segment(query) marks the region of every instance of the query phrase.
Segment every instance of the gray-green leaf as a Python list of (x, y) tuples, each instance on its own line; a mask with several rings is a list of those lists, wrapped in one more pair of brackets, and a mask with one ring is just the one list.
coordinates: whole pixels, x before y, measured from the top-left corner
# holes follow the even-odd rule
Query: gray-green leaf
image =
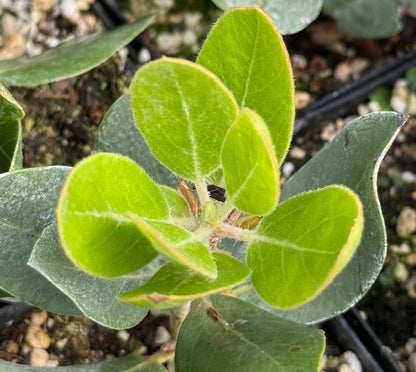
[(158, 267), (153, 263), (138, 271), (127, 275), (109, 279), (105, 279), (88, 274), (75, 265), (65, 254), (58, 237), (55, 224), (47, 227), (36, 243), (29, 261), (29, 265), (40, 272), (65, 294), (72, 299), (85, 316), (104, 326), (116, 329), (124, 329), (132, 327), (139, 323), (147, 314), (147, 309), (142, 308), (118, 301), (117, 296), (126, 291), (134, 289), (143, 284), (154, 274)]
[(130, 24), (120, 27), (113, 31), (100, 35), (89, 36), (73, 40), (62, 44), (40, 55), (29, 58), (23, 58), (0, 61), (0, 81), (15, 86), (34, 86), (60, 80), (78, 75), (90, 70), (103, 62), (118, 50), (127, 44), (147, 27), (153, 19), (153, 16), (146, 16)]
[(232, 297), (215, 295), (209, 298), (213, 303), (200, 303), (194, 306), (182, 325), (178, 338), (175, 357), (176, 372), (209, 372), (216, 371), (239, 372), (251, 372), (255, 371), (268, 372), (284, 371), (297, 372), (314, 372), (318, 371), (325, 344), (325, 338), (322, 331), (304, 326), (278, 317), (254, 306)]
[(271, 17), (282, 34), (292, 34), (300, 31), (307, 27), (312, 22), (316, 19), (320, 12), (322, 7), (323, 0), (213, 0), (214, 3), (223, 10), (237, 6), (250, 6), (257, 5), (262, 7)]
[(26, 169), (0, 175), (0, 287), (12, 295), (18, 297), (23, 301), (46, 310), (62, 314), (77, 315), (81, 313), (73, 302), (39, 273), (27, 265), (33, 246), (44, 229), (55, 221), (55, 209), (59, 192), (70, 169), (70, 167), (50, 167)]

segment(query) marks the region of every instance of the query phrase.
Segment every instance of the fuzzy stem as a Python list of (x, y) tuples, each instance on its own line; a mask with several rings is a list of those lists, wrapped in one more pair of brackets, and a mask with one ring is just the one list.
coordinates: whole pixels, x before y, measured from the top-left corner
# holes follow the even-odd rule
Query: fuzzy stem
[(205, 205), (210, 200), (209, 196), (209, 192), (208, 192), (205, 178), (201, 177), (203, 178), (198, 178), (195, 182), (195, 187), (199, 200), (202, 210)]

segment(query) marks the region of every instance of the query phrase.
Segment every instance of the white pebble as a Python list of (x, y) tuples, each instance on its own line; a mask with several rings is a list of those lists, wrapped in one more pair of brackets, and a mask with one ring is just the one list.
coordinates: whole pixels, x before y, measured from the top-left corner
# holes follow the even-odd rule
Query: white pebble
[(159, 346), (164, 344), (170, 340), (171, 339), (171, 335), (168, 331), (164, 326), (160, 326), (156, 329), (156, 333), (153, 341), (156, 346)]
[(402, 174), (402, 178), (404, 182), (409, 183), (416, 183), (416, 174), (413, 173), (409, 171), (404, 171)]
[(406, 238), (416, 231), (416, 210), (413, 209), (409, 207), (404, 207), (401, 212), (397, 220), (396, 230), (399, 236), (403, 238)]
[(121, 330), (117, 332), (117, 337), (121, 343), (125, 344), (126, 343), (127, 343), (130, 338), (130, 334), (125, 330)]
[(150, 51), (146, 48), (141, 48), (139, 54), (138, 59), (141, 64), (144, 64), (150, 61), (151, 60), (151, 56)]
[(351, 368), (351, 371), (356, 372), (362, 372), (363, 369), (361, 363), (359, 359), (355, 353), (351, 351), (347, 351), (342, 354), (340, 359), (347, 365)]
[(401, 262), (398, 262), (394, 268), (393, 272), (393, 276), (396, 281), (400, 283), (405, 283), (407, 280), (409, 276), (409, 272), (405, 264)]
[(407, 104), (406, 100), (397, 96), (392, 96), (390, 103), (391, 107), (396, 111), (399, 113), (404, 114), (406, 113), (407, 105)]
[(287, 178), (292, 174), (295, 169), (295, 168), (294, 164), (290, 162), (286, 162), (283, 166), (282, 168), (282, 172), (285, 177)]

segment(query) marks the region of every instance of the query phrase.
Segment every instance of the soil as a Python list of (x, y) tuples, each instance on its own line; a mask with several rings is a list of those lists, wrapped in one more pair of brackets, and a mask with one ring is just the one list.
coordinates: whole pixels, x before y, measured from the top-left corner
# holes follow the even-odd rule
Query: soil
[[(58, 164), (72, 165), (92, 153), (96, 130), (105, 112), (128, 87), (131, 79), (131, 70), (125, 75), (125, 53), (119, 53), (104, 64), (83, 76), (31, 89), (13, 88), (12, 92), (27, 113), (23, 121), (24, 167)], [(416, 342), (412, 348), (408, 345), (416, 339), (416, 238), (414, 232), (407, 237), (401, 237), (397, 232), (397, 220), (405, 207), (415, 208), (416, 180), (406, 181), (402, 175), (406, 172), (415, 172), (416, 150), (416, 119), (412, 116), (386, 156), (379, 173), (379, 194), (387, 227), (389, 251), (384, 268), (377, 282), (357, 307), (366, 314), (368, 320), (384, 343), (394, 351), (402, 366), (406, 368), (409, 357), (416, 352)], [(298, 107), (309, 104), (345, 84), (411, 50), (416, 49), (416, 19), (406, 17), (404, 29), (400, 34), (384, 40), (366, 40), (350, 38), (338, 31), (335, 22), (326, 17), (321, 17), (301, 33), (285, 37), (294, 69), (297, 90), (304, 94), (298, 102)], [(42, 318), (42, 322), (36, 325), (51, 339), (47, 349), (49, 365), (67, 365), (84, 363), (122, 356), (132, 352), (150, 354), (170, 338), (167, 314), (152, 313), (139, 325), (125, 333), (107, 329), (84, 318), (58, 316), (33, 310), (20, 322), (0, 330), (0, 358), (29, 365), (35, 347), (27, 342), (28, 330)], [(210, 2), (178, 2), (177, 7), (163, 11), (158, 22), (141, 37), (156, 55), (171, 54), (194, 58), (195, 50), (218, 12)], [(369, 107), (361, 106), (347, 118), (341, 118), (334, 122), (325, 122), (318, 128), (295, 138), (287, 160), (296, 170), (327, 143), (328, 139), (348, 121)], [(185, 18), (180, 16), (186, 9), (201, 16), (202, 22), (196, 29), (195, 46), (188, 45), (161, 51), (157, 36), (163, 32), (172, 33), (186, 29)], [(327, 354), (339, 354), (345, 351), (329, 344)], [(401, 277), (397, 275), (399, 265), (406, 272)], [(326, 371), (334, 370), (327, 366)]]

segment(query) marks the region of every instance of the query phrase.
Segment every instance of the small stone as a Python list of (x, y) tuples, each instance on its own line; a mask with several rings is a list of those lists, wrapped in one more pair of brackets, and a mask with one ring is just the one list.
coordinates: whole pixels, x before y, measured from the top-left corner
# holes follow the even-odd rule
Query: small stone
[(32, 324), (31, 324), (28, 329), (26, 334), (26, 338), (25, 339), (28, 344), (34, 348), (47, 349), (50, 345), (51, 340), (50, 339), (49, 335), (44, 332), (39, 326)]
[(121, 330), (117, 332), (117, 337), (120, 342), (124, 344), (126, 344), (130, 338), (130, 334), (125, 330)]
[(408, 371), (411, 372), (416, 372), (416, 352), (415, 352), (411, 354), (408, 360)]
[(391, 101), (390, 99), (390, 104), (393, 109), (394, 110), (398, 112), (398, 113), (405, 114), (407, 109), (407, 104), (406, 100), (396, 96), (392, 96)]
[(192, 29), (196, 29), (201, 23), (202, 17), (202, 13), (198, 12), (189, 12), (185, 14), (185, 16), (184, 23), (187, 28)]
[(307, 62), (306, 58), (302, 55), (298, 54), (293, 54), (291, 57), (292, 64), (294, 69), (297, 69), (302, 70), (307, 68)]
[(76, 0), (66, 0), (60, 2), (60, 14), (66, 19), (76, 24), (80, 18), (79, 13), (78, 6)]
[(407, 265), (412, 267), (416, 267), (416, 253), (411, 253), (405, 257), (404, 261)]
[(408, 296), (413, 299), (415, 299), (416, 297), (416, 275), (413, 274), (407, 282), (406, 285)]
[(19, 23), (15, 17), (12, 14), (8, 13), (4, 13), (1, 19), (1, 26), (2, 38), (3, 38), (19, 33), (21, 27)]
[(15, 341), (11, 340), (7, 340), (1, 345), (3, 346), (6, 353), (11, 354), (17, 354), (19, 351), (19, 346)]
[(413, 93), (410, 93), (407, 99), (407, 108), (406, 113), (409, 115), (416, 115), (416, 94), (412, 92)]
[(338, 366), (337, 372), (355, 372), (348, 364), (344, 363), (343, 363)]
[(396, 230), (399, 236), (403, 238), (406, 238), (416, 231), (416, 210), (413, 209), (409, 207), (404, 207), (401, 212), (397, 220)]
[(349, 80), (350, 74), (350, 70), (349, 66), (347, 62), (340, 62), (337, 66), (334, 72), (334, 77), (338, 80), (343, 83), (345, 83)]
[(393, 277), (396, 281), (400, 283), (404, 283), (408, 280), (409, 274), (409, 272), (405, 264), (401, 262), (398, 262), (394, 268), (393, 273)]
[(138, 59), (138, 61), (142, 64), (144, 64), (150, 61), (151, 59), (151, 55), (149, 49), (145, 48), (141, 48), (139, 52)]
[(283, 166), (282, 168), (282, 172), (285, 177), (287, 178), (292, 174), (295, 169), (295, 165), (294, 164), (290, 162), (286, 162)]
[(305, 158), (306, 154), (306, 151), (299, 147), (295, 146), (291, 148), (290, 152), (290, 156), (295, 159), (301, 159)]
[(182, 40), (183, 44), (188, 45), (195, 45), (197, 42), (197, 36), (190, 28), (183, 33)]
[(408, 90), (408, 85), (407, 80), (403, 79), (398, 79), (395, 83), (392, 93), (393, 95), (405, 100), (407, 99), (409, 91)]
[(377, 112), (382, 111), (380, 106), (379, 102), (375, 101), (370, 101), (367, 106), (370, 112)]
[(40, 312), (34, 312), (31, 317), (31, 323), (38, 326), (42, 325), (47, 320), (48, 316), (46, 312), (44, 311)]
[(20, 34), (12, 34), (3, 38), (0, 45), (1, 49), (0, 50), (0, 60), (6, 59), (10, 59), (19, 57), (23, 55), (25, 50), (25, 44), (24, 37)]
[(411, 253), (411, 249), (409, 245), (407, 243), (403, 243), (400, 245), (391, 245), (390, 247), (390, 251), (395, 254), (398, 255), (407, 255)]
[(416, 183), (416, 174), (413, 173), (409, 171), (404, 171), (402, 174), (402, 178), (405, 183)]
[(156, 329), (156, 333), (153, 341), (155, 345), (155, 346), (159, 346), (167, 342), (171, 339), (171, 335), (168, 331), (164, 326), (160, 326)]
[(68, 341), (68, 338), (66, 337), (61, 339), (60, 339), (55, 342), (55, 346), (59, 351), (63, 351)]
[(35, 12), (42, 13), (46, 13), (52, 10), (52, 8), (56, 5), (56, 1), (54, 0), (32, 0), (32, 10)]
[[(359, 103), (357, 110), (359, 115), (362, 116), (367, 115), (371, 110), (369, 106), (370, 105), (360, 104)], [(378, 111), (380, 110), (376, 110), (374, 111)]]
[(295, 106), (297, 110), (302, 109), (306, 107), (310, 103), (312, 99), (310, 94), (308, 92), (300, 91), (296, 91), (295, 94)]
[(330, 122), (325, 126), (321, 132), (321, 139), (328, 142), (332, 140), (336, 135), (337, 134), (336, 129), (334, 123)]
[(47, 351), (43, 349), (35, 348), (31, 351), (30, 356), (30, 364), (33, 366), (39, 366), (39, 367), (43, 366), (47, 366), (48, 361), (49, 359), (49, 355)]
[(94, 1), (95, 0), (77, 0), (77, 5), (79, 10), (82, 11), (88, 11), (91, 5)]
[(159, 50), (163, 51), (164, 52), (172, 54), (176, 54), (179, 50), (179, 49), (182, 39), (181, 35), (178, 33), (161, 33), (157, 36), (156, 40)]
[(410, 355), (416, 351), (416, 338), (412, 337), (408, 339), (404, 347), (407, 354)]
[(340, 359), (347, 365), (351, 368), (351, 371), (356, 372), (362, 372), (363, 369), (360, 361), (356, 354), (351, 351), (347, 351), (342, 354)]

